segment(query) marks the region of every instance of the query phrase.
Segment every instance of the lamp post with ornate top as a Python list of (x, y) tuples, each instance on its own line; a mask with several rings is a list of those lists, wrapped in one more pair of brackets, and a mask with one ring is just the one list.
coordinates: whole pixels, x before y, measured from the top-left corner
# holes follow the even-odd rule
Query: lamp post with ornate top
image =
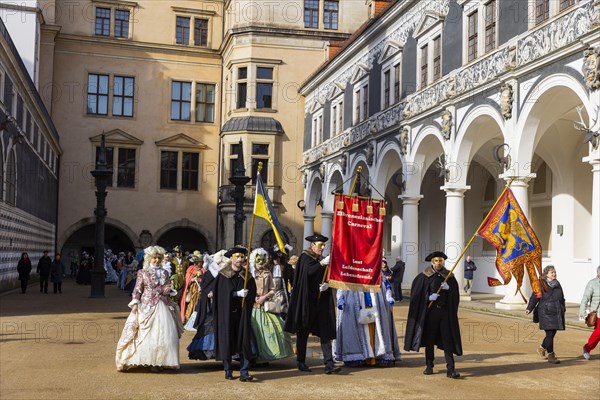
[(105, 223), (105, 219), (107, 212), (105, 206), (106, 190), (108, 183), (112, 176), (112, 170), (107, 164), (106, 157), (105, 136), (103, 132), (101, 136), (101, 141), (96, 162), (96, 169), (90, 172), (95, 179), (97, 205), (94, 212), (96, 218), (95, 229), (95, 243), (94, 262), (91, 277), (91, 298), (105, 298), (105, 280), (104, 257)]
[(239, 143), (237, 163), (233, 175), (228, 179), (235, 187), (231, 195), (235, 202), (234, 225), (234, 245), (239, 245), (243, 244), (243, 225), (246, 218), (244, 211), (244, 201), (245, 185), (252, 179), (246, 175), (245, 172), (243, 152), (243, 144), (241, 138)]

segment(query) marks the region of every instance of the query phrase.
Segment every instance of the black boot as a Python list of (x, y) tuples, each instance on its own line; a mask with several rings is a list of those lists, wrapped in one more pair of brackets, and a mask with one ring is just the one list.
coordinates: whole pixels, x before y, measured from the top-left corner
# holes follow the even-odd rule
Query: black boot
[(225, 371), (225, 379), (228, 380), (234, 380), (232, 371), (228, 370), (230, 371)]
[(303, 362), (298, 361), (297, 364), (298, 371), (299, 370), (303, 372), (312, 372), (310, 368)]
[(243, 382), (249, 382), (253, 380), (254, 378), (253, 376), (247, 373), (243, 373), (245, 374), (241, 374), (239, 380)]
[(341, 367), (335, 366), (336, 365), (332, 362), (328, 362), (324, 370), (325, 374), (330, 374), (337, 373), (341, 371)]
[(460, 377), (460, 374), (453, 369), (449, 369), (447, 372), (447, 377), (449, 378), (456, 379)]
[(433, 367), (431, 366), (427, 366), (425, 370), (423, 372), (424, 375), (432, 375), (433, 373)]

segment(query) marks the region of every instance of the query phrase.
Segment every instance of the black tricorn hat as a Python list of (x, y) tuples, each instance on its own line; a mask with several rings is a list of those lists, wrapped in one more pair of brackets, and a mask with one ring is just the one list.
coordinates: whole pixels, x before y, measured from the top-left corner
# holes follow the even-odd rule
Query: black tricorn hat
[(307, 240), (309, 242), (324, 242), (328, 241), (328, 238), (320, 234), (314, 234), (309, 236), (308, 236), (304, 239)]
[(247, 249), (244, 247), (240, 246), (236, 246), (231, 248), (223, 255), (226, 257), (230, 258), (233, 254), (240, 253), (246, 255), (247, 255)]
[(446, 254), (440, 251), (435, 251), (431, 253), (425, 258), (425, 261), (430, 261), (434, 258), (439, 257), (443, 258), (445, 260), (448, 258)]

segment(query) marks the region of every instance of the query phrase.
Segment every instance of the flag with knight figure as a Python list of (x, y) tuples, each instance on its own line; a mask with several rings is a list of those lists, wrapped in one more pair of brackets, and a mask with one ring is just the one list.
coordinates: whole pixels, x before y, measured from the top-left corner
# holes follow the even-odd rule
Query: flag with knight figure
[(335, 288), (360, 291), (375, 291), (380, 289), (381, 277), (383, 224), (385, 213), (385, 204), (383, 200), (337, 194), (335, 200), (335, 208), (330, 261), (329, 282), (330, 286)]
[(539, 241), (510, 188), (507, 188), (500, 197), (477, 233), (491, 244), (497, 251), (496, 262), (496, 267), (502, 278), (503, 282), (495, 278), (488, 277), (488, 286), (508, 285), (513, 275), (517, 283), (517, 291), (526, 300), (521, 291), (525, 268), (527, 271), (533, 291), (540, 298), (542, 289), (540, 280), (542, 251)]

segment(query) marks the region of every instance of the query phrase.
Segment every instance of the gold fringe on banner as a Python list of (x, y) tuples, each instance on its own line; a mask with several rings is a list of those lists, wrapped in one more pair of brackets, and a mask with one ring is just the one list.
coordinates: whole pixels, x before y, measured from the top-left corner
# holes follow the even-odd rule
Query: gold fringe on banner
[(370, 203), (367, 207), (367, 211), (366, 209), (367, 214), (373, 214), (373, 207)]
[(343, 210), (344, 208), (344, 204), (343, 199), (342, 201), (338, 201), (337, 204), (337, 209), (339, 210)]
[(347, 290), (351, 290), (361, 292), (377, 292), (381, 290), (380, 285), (371, 285), (352, 283), (343, 282), (335, 280), (329, 280), (328, 282), (330, 287), (337, 289)]
[(353, 198), (352, 208), (352, 212), (358, 212), (359, 210), (359, 202), (358, 204), (359, 199), (357, 198)]

